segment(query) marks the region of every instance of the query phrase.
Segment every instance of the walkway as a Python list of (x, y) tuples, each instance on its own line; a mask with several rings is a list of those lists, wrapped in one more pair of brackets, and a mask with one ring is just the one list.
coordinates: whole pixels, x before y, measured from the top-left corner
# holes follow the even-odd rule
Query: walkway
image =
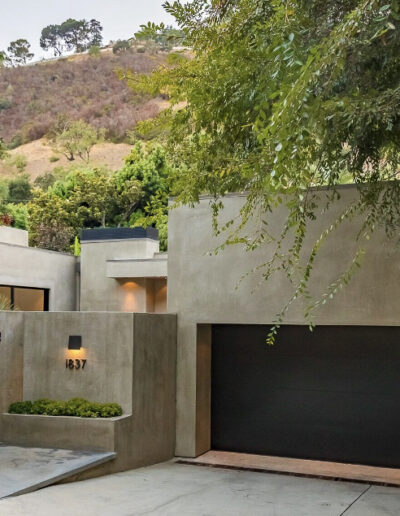
[(33, 493), (0, 501), (0, 516), (137, 516), (141, 515), (176, 516), (353, 516), (398, 516), (400, 512), (400, 489), (363, 484), (306, 478), (279, 474), (249, 472), (180, 464), (170, 462), (154, 466), (80, 482), (49, 487)]

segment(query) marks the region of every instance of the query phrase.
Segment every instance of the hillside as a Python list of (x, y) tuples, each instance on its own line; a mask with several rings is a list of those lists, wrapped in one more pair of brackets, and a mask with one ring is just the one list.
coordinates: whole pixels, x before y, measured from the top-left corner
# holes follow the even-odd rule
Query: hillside
[(136, 122), (156, 115), (161, 110), (158, 102), (141, 94), (134, 94), (115, 74), (115, 69), (129, 69), (141, 73), (148, 73), (163, 61), (165, 54), (157, 54), (126, 52), (116, 55), (108, 52), (95, 57), (85, 56), (79, 59), (63, 58), (53, 61), (40, 63), (30, 66), (14, 68), (4, 68), (0, 70), (0, 137), (13, 147), (40, 139), (54, 127), (61, 115), (74, 119), (82, 119), (98, 128), (106, 128), (106, 139), (120, 143), (124, 138), (127, 130), (132, 129)]
[[(45, 139), (40, 139), (20, 146), (10, 152), (11, 157), (18, 155), (24, 156), (28, 162), (25, 171), (30, 177), (33, 180), (47, 172), (51, 171), (57, 167), (67, 167), (71, 166), (71, 162), (64, 156), (60, 154), (55, 154)], [(95, 166), (105, 166), (111, 170), (117, 170), (121, 168), (124, 162), (124, 158), (129, 154), (132, 146), (126, 143), (118, 143), (104, 142), (93, 147), (91, 154), (90, 165)], [(10, 178), (16, 174), (16, 169), (4, 162), (0, 162), (0, 177)], [(73, 164), (83, 163), (78, 158)], [(57, 157), (57, 162), (53, 159)]]

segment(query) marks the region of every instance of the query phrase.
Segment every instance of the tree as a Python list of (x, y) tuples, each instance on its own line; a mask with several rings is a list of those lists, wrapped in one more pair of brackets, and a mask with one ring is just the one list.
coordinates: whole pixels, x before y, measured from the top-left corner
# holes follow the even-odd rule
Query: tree
[[(47, 248), (68, 251), (78, 233), (81, 228), (89, 228), (117, 224), (117, 220), (126, 220), (140, 199), (141, 193), (140, 183), (134, 179), (121, 182), (117, 180), (116, 175), (104, 169), (89, 169), (74, 169), (63, 181), (59, 181), (45, 191), (35, 189), (33, 198), (28, 207), (33, 245), (43, 246)], [(60, 230), (62, 238), (55, 240), (57, 231)], [(49, 236), (45, 236), (47, 231)]]
[(21, 38), (10, 43), (10, 45), (7, 50), (8, 50), (8, 56), (13, 66), (24, 65), (35, 56), (30, 51), (31, 44), (25, 39)]
[[(228, 0), (218, 2), (194, 1), (165, 3), (166, 10), (173, 15), (185, 35), (187, 45), (193, 48), (193, 58), (175, 66), (160, 68), (149, 77), (128, 75), (128, 83), (137, 90), (168, 93), (172, 104), (179, 108), (169, 110), (169, 155), (180, 168), (177, 184), (178, 202), (196, 202), (202, 192), (213, 195), (214, 226), (217, 232), (225, 231), (227, 243), (240, 243), (250, 250), (271, 242), (268, 223), (268, 212), (283, 203), (287, 211), (272, 261), (259, 265), (266, 280), (279, 271), (284, 269), (293, 285), (293, 294), (276, 318), (277, 327), (282, 322), (289, 306), (297, 300), (304, 301), (306, 321), (312, 325), (314, 311), (324, 299), (332, 297), (351, 276), (366, 240), (378, 225), (384, 225), (389, 236), (395, 236), (400, 224), (400, 186), (397, 180), (400, 156), (400, 90), (398, 84), (400, 73), (400, 12), (397, 0), (292, 0), (288, 2), (267, 2), (260, 0)], [(322, 297), (314, 298), (308, 288), (316, 253), (332, 229), (323, 232), (310, 251), (304, 244), (310, 223), (333, 204), (338, 195), (334, 188), (342, 182), (344, 174), (360, 185), (359, 198), (333, 225), (333, 229), (357, 213), (360, 217), (359, 247), (354, 259), (336, 281), (327, 286)], [(217, 217), (223, 196), (230, 191), (249, 191), (238, 218), (219, 228)], [(246, 223), (256, 213), (264, 213), (257, 233), (243, 234)], [(324, 207), (316, 202), (316, 194), (312, 187), (329, 186), (331, 194)], [(148, 28), (156, 35), (162, 34), (163, 26)]]
[(140, 41), (153, 41), (161, 50), (165, 51), (171, 49), (175, 45), (184, 41), (185, 33), (181, 30), (177, 29), (170, 25), (164, 25), (162, 22), (158, 27), (153, 23), (148, 23), (148, 25), (142, 25), (141, 30), (136, 33), (135, 34), (136, 39)]
[(1, 51), (0, 52), (0, 68), (2, 68), (8, 64), (9, 64), (9, 58), (6, 53), (7, 52)]
[(66, 156), (69, 161), (74, 161), (77, 156), (87, 163), (90, 158), (90, 153), (94, 145), (103, 141), (104, 137), (104, 130), (97, 130), (82, 120), (76, 121), (67, 121), (57, 130), (52, 142), (54, 151), (61, 153)]
[(141, 143), (137, 143), (125, 160), (125, 164), (121, 171), (116, 173), (116, 180), (122, 192), (126, 190), (126, 185), (133, 181), (140, 183), (141, 193), (140, 198), (134, 207), (135, 211), (131, 208), (118, 218), (118, 225), (126, 224), (140, 226), (155, 226), (159, 231), (161, 249), (166, 250), (167, 246), (167, 226), (168, 218), (167, 213), (169, 196), (171, 191), (171, 182), (174, 176), (170, 165), (167, 160), (165, 149), (161, 145), (149, 146), (147, 151)]
[(64, 43), (60, 28), (60, 25), (53, 25), (48, 26), (43, 29), (41, 33), (40, 44), (41, 48), (46, 51), (52, 49), (55, 56), (61, 56), (64, 48)]
[(60, 32), (62, 37), (68, 50), (73, 50), (76, 52), (82, 52), (89, 49), (92, 46), (100, 46), (102, 42), (102, 27), (100, 23), (93, 19), (89, 21), (84, 19), (80, 20), (68, 19), (60, 25)]
[(40, 42), (41, 48), (45, 50), (53, 50), (55, 56), (61, 55), (64, 50), (79, 52), (83, 52), (93, 47), (100, 47), (102, 43), (102, 32), (103, 28), (97, 20), (93, 19), (89, 21), (85, 19), (77, 20), (70, 18), (59, 25), (49, 25), (42, 30)]
[(22, 174), (13, 179), (11, 179), (8, 184), (8, 191), (9, 189), (8, 198), (9, 202), (14, 203), (26, 202), (31, 199), (32, 193), (32, 188), (27, 174)]
[(101, 54), (101, 48), (97, 45), (92, 45), (88, 50), (88, 54), (92, 57), (99, 57)]
[(130, 41), (128, 40), (119, 40), (113, 44), (113, 52), (114, 54), (118, 54), (122, 52), (130, 51), (132, 50)]

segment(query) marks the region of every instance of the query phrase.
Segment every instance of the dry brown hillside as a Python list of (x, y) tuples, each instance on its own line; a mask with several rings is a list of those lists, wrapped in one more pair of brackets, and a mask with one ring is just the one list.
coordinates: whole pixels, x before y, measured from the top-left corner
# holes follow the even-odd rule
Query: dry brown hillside
[(40, 139), (52, 129), (61, 114), (73, 119), (82, 119), (98, 128), (105, 128), (107, 140), (122, 141), (127, 131), (139, 121), (156, 115), (159, 110), (159, 104), (145, 96), (131, 92), (124, 83), (116, 78), (115, 69), (129, 69), (142, 73), (148, 73), (165, 59), (165, 54), (131, 53), (126, 52), (121, 54), (103, 53), (99, 56), (79, 59), (70, 59), (64, 58), (31, 66), (12, 68), (4, 68), (0, 70), (0, 137), (14, 146)]
[[(39, 139), (21, 146), (9, 152), (11, 156), (20, 155), (24, 156), (27, 161), (27, 166), (25, 170), (33, 181), (37, 177), (51, 171), (57, 167), (70, 167), (71, 163), (66, 157), (60, 154), (55, 154), (45, 139)], [(112, 170), (117, 170), (121, 168), (124, 162), (124, 158), (129, 154), (132, 146), (126, 143), (120, 143), (116, 144), (109, 142), (104, 142), (93, 147), (91, 154), (90, 165), (95, 166), (105, 166)], [(14, 176), (16, 173), (16, 168), (4, 162), (0, 162), (0, 176), (5, 178)], [(78, 165), (83, 162), (78, 159), (72, 163)], [(57, 161), (52, 160), (57, 157)]]

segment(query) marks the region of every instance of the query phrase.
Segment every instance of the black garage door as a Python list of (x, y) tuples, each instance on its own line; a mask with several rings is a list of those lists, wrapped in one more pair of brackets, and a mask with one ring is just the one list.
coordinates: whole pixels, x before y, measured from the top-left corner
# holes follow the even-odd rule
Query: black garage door
[(268, 326), (240, 325), (215, 325), (213, 329), (212, 360), (212, 449), (385, 466), (400, 467), (400, 327), (387, 327), (319, 326), (311, 333), (305, 326), (286, 326), (281, 328), (275, 346), (268, 347), (265, 343)]

